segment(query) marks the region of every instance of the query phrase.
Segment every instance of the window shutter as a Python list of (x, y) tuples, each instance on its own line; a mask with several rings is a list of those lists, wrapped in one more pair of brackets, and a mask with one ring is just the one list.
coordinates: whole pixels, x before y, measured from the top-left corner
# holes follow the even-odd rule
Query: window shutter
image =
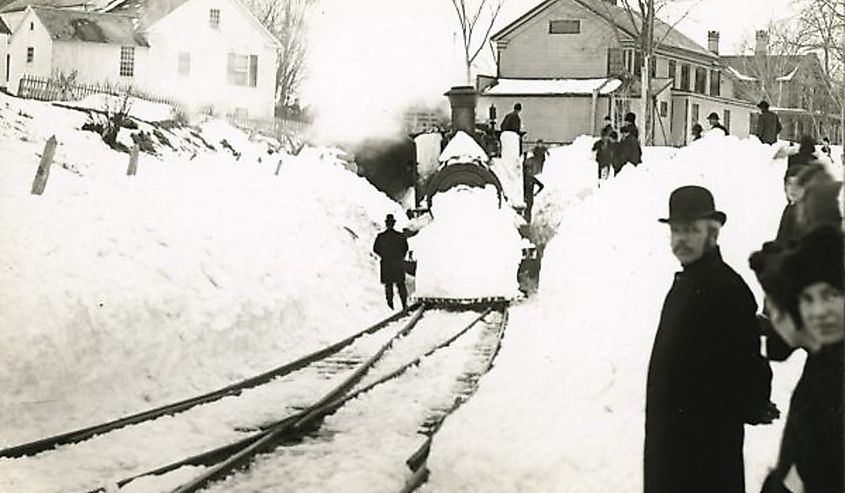
[(249, 55), (249, 78), (248, 85), (251, 87), (257, 87), (258, 60), (257, 55)]
[(235, 70), (236, 62), (235, 58), (236, 58), (234, 53), (228, 53), (227, 62), (227, 80), (229, 84), (235, 84)]

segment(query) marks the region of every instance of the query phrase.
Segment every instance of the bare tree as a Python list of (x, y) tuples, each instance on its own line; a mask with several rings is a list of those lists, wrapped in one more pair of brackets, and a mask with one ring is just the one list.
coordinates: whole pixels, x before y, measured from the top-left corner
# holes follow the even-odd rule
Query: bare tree
[(466, 74), (466, 83), (472, 86), (472, 79), (471, 70), (472, 64), (483, 49), (488, 45), (491, 32), (500, 12), (505, 0), (451, 0), (459, 22), (463, 46), (463, 51)]
[(306, 39), (306, 18), (311, 8), (316, 4), (318, 0), (247, 0), (248, 5), (259, 20), (279, 41), (282, 46), (278, 53), (276, 69), (276, 101), (277, 111), (285, 115), (295, 108), (296, 94), (303, 77), (307, 50)]
[(741, 52), (750, 53), (754, 56), (744, 59), (744, 65), (740, 69), (743, 74), (755, 78), (755, 84), (746, 84), (738, 89), (739, 96), (749, 100), (756, 100), (765, 99), (777, 107), (786, 103), (784, 89), (785, 78), (796, 68), (799, 62), (798, 57), (803, 54), (808, 53), (803, 44), (807, 34), (791, 21), (769, 22), (766, 31), (767, 39), (762, 46), (758, 46), (757, 40), (747, 40), (741, 44)]
[(671, 1), (667, 0), (620, 0), (616, 5), (604, 3), (605, 18), (612, 24), (617, 40), (621, 44), (632, 36), (639, 54), (634, 59), (635, 73), (640, 73), (640, 111), (643, 116), (644, 141), (647, 145), (654, 143), (655, 125), (657, 111), (655, 97), (652, 90), (652, 76), (651, 69), (656, 48), (661, 45), (674, 30), (678, 23), (682, 21), (702, 0), (697, 1), (691, 5), (670, 25), (657, 20), (657, 14)]

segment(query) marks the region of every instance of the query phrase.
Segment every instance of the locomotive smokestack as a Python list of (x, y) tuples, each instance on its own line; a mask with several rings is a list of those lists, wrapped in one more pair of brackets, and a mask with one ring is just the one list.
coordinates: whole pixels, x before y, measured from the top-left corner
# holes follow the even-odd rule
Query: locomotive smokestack
[(445, 95), (449, 98), (451, 109), (451, 120), (453, 129), (466, 131), (470, 136), (474, 135), (475, 127), (475, 110), (477, 99), (477, 92), (473, 86), (454, 86)]

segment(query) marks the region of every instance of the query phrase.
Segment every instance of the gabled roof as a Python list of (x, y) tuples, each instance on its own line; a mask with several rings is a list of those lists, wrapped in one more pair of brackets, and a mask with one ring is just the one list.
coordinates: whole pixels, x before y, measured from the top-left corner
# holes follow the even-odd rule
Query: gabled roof
[(110, 13), (114, 13), (130, 15), (138, 17), (146, 28), (151, 26), (189, 1), (190, 0), (119, 0), (106, 8)]
[(8, 27), (3, 21), (4, 20), (0, 19), (0, 34), (11, 34), (11, 30)]
[(561, 95), (591, 95), (594, 90), (603, 95), (611, 93), (621, 86), (621, 80), (610, 78), (576, 79), (544, 79), (540, 78), (524, 79), (500, 78), (495, 84), (484, 89), (481, 95), (490, 96), (499, 96), (512, 95), (527, 96), (534, 95), (538, 96)]
[(25, 10), (29, 6), (36, 6), (58, 8), (75, 8), (80, 10), (89, 9), (93, 9), (94, 3), (92, 0), (7, 0), (9, 1), (0, 0), (0, 13), (12, 12)]
[[(192, 0), (112, 0), (103, 10), (110, 13), (119, 13), (134, 16), (140, 19), (143, 29), (148, 29), (183, 5)], [(278, 40), (255, 16), (240, 0), (231, 0), (253, 23), (257, 29), (270, 41), (273, 46), (280, 48), (281, 44)]]
[(137, 19), (128, 16), (41, 7), (31, 7), (31, 9), (46, 28), (54, 41), (76, 41), (122, 45), (122, 46), (133, 45), (145, 47), (149, 46), (145, 37), (136, 30)]
[[(575, 2), (616, 27), (623, 33), (633, 39), (643, 24), (642, 18), (637, 14), (630, 16), (625, 8), (610, 3), (605, 0), (568, 0)], [(655, 19), (654, 36), (657, 41), (662, 41), (659, 46), (665, 48), (673, 48), (682, 50), (716, 60), (716, 55), (659, 19)], [(516, 29), (554, 5), (558, 0), (545, 0), (492, 36), (491, 40), (498, 41), (505, 37)]]
[[(720, 56), (721, 63), (727, 66), (740, 80), (749, 81), (757, 80), (757, 73), (761, 67), (761, 64), (765, 64), (773, 69), (777, 69), (780, 73), (771, 75), (776, 79), (784, 81), (791, 81), (802, 65), (808, 62), (812, 64), (818, 60), (815, 54), (806, 54), (802, 55), (767, 55), (763, 56), (753, 55), (742, 55)], [(808, 60), (808, 58), (815, 58), (815, 60)]]

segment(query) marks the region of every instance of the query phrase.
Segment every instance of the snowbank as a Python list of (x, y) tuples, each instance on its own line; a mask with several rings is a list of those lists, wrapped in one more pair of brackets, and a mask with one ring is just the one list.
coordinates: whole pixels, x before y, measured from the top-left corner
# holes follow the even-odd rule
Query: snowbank
[(416, 283), (416, 297), (472, 298), (487, 297), (499, 297), (514, 298), (518, 293), (517, 272), (521, 258), (522, 240), (515, 225), (515, 216), (509, 207), (500, 208), (496, 189), (490, 185), (484, 189), (459, 186), (437, 194), (431, 209), (433, 221), (422, 229), (410, 242), (417, 262)]
[[(700, 184), (713, 191), (717, 206), (729, 216), (720, 241), (726, 261), (746, 279), (760, 302), (761, 292), (747, 266), (747, 255), (773, 236), (785, 201), (781, 186), (786, 159), (773, 160), (774, 149), (754, 141), (729, 137), (702, 140), (682, 150), (646, 149), (643, 166), (624, 168), (618, 177), (596, 190), (593, 162), (589, 161), (589, 143), (580, 139), (571, 146), (553, 151), (546, 168), (546, 184), (552, 187), (537, 213), (549, 241), (543, 260), (539, 295), (535, 302), (513, 309), (502, 352), (474, 398), (450, 418), (434, 442), (429, 464), (432, 474), (427, 491), (576, 491), (590, 493), (641, 491), (645, 385), (647, 365), (663, 299), (679, 266), (670, 251), (668, 229), (656, 220), (668, 213), (668, 197), (672, 189), (685, 184)], [(774, 463), (784, 418), (772, 426), (746, 427), (746, 463), (748, 491), (757, 491), (769, 465)], [(772, 365), (775, 372), (773, 399), (785, 414), (790, 393), (801, 370), (802, 358), (794, 358), (787, 363)]]
[[(165, 161), (142, 154), (137, 177), (125, 177), (126, 155), (109, 150), (95, 134), (77, 131), (84, 114), (5, 97), (0, 102), (0, 166), (4, 177), (0, 184), (0, 319), (0, 447), (129, 413), (212, 389), (278, 365), (362, 328), (385, 315), (371, 243), (386, 212), (399, 215), (401, 209), (361, 178), (329, 160), (287, 157), (277, 177), (274, 164), (235, 158), (228, 152), (170, 153)], [(41, 197), (28, 194), (45, 135), (56, 134), (60, 143), (45, 193)], [(207, 140), (245, 138), (229, 126)]]

